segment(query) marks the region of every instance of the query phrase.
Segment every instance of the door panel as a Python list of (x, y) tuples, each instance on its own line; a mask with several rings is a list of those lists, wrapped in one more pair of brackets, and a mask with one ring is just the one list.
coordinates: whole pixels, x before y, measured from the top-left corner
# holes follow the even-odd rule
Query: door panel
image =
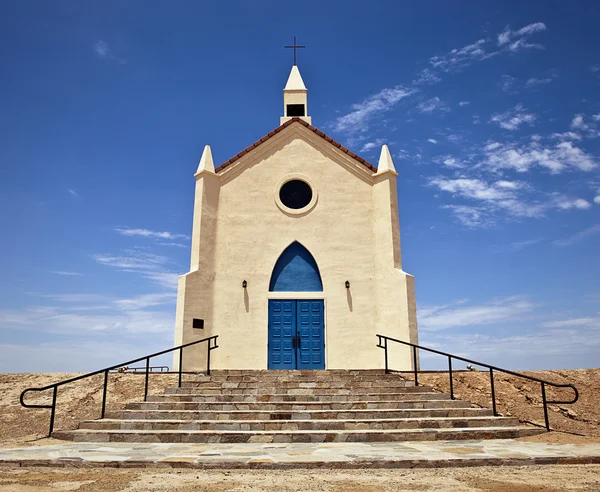
[(321, 300), (312, 300), (310, 301), (297, 301), (297, 329), (300, 341), (297, 366), (298, 369), (324, 369), (324, 319), (323, 306), (324, 302)]
[(296, 301), (285, 301), (269, 300), (269, 338), (268, 369), (296, 369), (296, 355), (295, 342), (293, 338), (296, 334)]
[(269, 326), (268, 369), (325, 369), (324, 350), (324, 300), (269, 300)]

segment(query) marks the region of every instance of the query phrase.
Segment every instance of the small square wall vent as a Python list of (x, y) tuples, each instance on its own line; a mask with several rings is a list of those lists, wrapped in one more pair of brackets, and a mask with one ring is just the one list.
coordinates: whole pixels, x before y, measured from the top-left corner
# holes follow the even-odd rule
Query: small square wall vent
[(198, 319), (194, 318), (193, 321), (193, 328), (200, 329), (204, 329), (204, 320), (202, 319)]

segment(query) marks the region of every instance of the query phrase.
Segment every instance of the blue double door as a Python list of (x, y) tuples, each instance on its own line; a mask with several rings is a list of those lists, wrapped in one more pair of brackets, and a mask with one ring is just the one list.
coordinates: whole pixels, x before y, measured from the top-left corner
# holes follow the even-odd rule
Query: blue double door
[(314, 369), (325, 369), (324, 316), (324, 300), (269, 300), (269, 310), (268, 369)]

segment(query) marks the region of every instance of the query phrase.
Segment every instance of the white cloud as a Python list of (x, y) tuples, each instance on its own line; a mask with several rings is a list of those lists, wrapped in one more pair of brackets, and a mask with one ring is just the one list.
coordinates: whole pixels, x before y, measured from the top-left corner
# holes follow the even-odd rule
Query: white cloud
[(532, 191), (529, 185), (519, 181), (498, 180), (493, 182), (488, 182), (482, 179), (462, 177), (457, 178), (439, 177), (429, 178), (429, 185), (451, 194), (456, 199), (460, 198), (475, 201), (476, 205), (454, 204), (442, 206), (452, 211), (458, 220), (467, 227), (488, 227), (495, 224), (495, 216), (501, 213), (516, 218), (535, 218), (542, 217), (548, 210), (553, 209), (563, 210), (574, 209), (584, 210), (591, 206), (586, 200), (579, 198), (571, 198), (556, 194), (546, 197), (543, 201), (532, 199), (527, 195)]
[(536, 238), (532, 239), (520, 241), (510, 242), (506, 247), (497, 248), (497, 250), (505, 249), (513, 252), (517, 252), (522, 250), (530, 246), (540, 243), (543, 240), (540, 238)]
[(498, 88), (499, 86), (501, 90), (505, 92), (510, 92), (512, 89), (517, 79), (516, 78), (506, 74), (501, 76), (500, 82), (498, 84)]
[(413, 85), (429, 84), (433, 84), (437, 83), (441, 81), (441, 79), (433, 70), (429, 68), (424, 68), (418, 75), (417, 79), (413, 80)]
[(511, 198), (513, 195), (505, 185), (500, 185), (497, 183), (509, 183), (505, 181), (499, 181), (493, 184), (489, 184), (479, 179), (469, 179), (465, 178), (451, 179), (439, 177), (430, 180), (430, 184), (442, 190), (471, 199), (484, 200), (498, 200)]
[(573, 119), (570, 125), (572, 129), (585, 130), (589, 129), (589, 127), (584, 121), (584, 116), (581, 114), (577, 114)]
[(539, 44), (529, 43), (526, 41), (535, 33), (543, 31), (547, 29), (544, 23), (540, 22), (535, 22), (513, 32), (508, 25), (497, 37), (497, 42), (498, 46), (507, 46), (510, 51), (515, 52), (525, 49), (543, 49), (543, 46)]
[(557, 200), (557, 206), (559, 209), (568, 210), (573, 208), (582, 210), (589, 209), (592, 205), (584, 199), (579, 198), (577, 199), (563, 199), (565, 198)]
[(124, 310), (128, 310), (144, 309), (144, 308), (167, 304), (172, 305), (175, 301), (176, 297), (173, 292), (162, 292), (164, 293), (144, 294), (132, 298), (115, 300), (115, 304)]
[(438, 141), (432, 138), (430, 138), (426, 141), (432, 144), (437, 144), (438, 142)]
[(119, 58), (114, 55), (106, 42), (102, 40), (98, 40), (93, 46), (94, 52), (97, 57), (101, 59), (113, 61), (119, 64), (125, 64), (126, 60)]
[(421, 113), (431, 113), (435, 111), (440, 111), (449, 112), (450, 108), (443, 102), (441, 101), (439, 97), (434, 97), (430, 99), (421, 103), (417, 107)]
[(600, 114), (592, 115), (591, 120), (593, 121), (586, 120), (587, 117), (583, 114), (579, 114), (575, 115), (570, 125), (571, 129), (576, 130), (582, 134), (587, 138), (595, 138), (600, 137), (600, 132), (597, 124), (600, 119)]
[(118, 269), (122, 271), (136, 273), (169, 289), (177, 289), (177, 274), (167, 270), (165, 266), (169, 261), (168, 257), (146, 253), (142, 253), (136, 250), (125, 250), (122, 255), (98, 254), (92, 255), (92, 258), (99, 263)]
[(450, 156), (445, 156), (442, 161), (443, 165), (449, 168), (456, 169), (462, 169), (466, 167), (467, 167), (466, 163), (460, 161), (455, 158)]
[(73, 196), (78, 197), (80, 196), (77, 192), (72, 189), (67, 189), (68, 192)]
[(460, 222), (467, 227), (486, 227), (492, 225), (493, 223), (489, 218), (488, 214), (480, 207), (476, 206), (458, 205), (446, 205), (442, 207), (451, 210), (459, 222)]
[(415, 94), (416, 90), (412, 89), (408, 89), (401, 86), (396, 86), (393, 88), (387, 88), (368, 98), (359, 103), (352, 106), (353, 110), (349, 113), (336, 119), (333, 125), (335, 131), (346, 133), (352, 133), (366, 130), (371, 119), (391, 109), (403, 99)]
[(468, 66), (477, 61), (483, 60), (495, 55), (495, 53), (490, 53), (486, 52), (485, 45), (489, 42), (485, 39), (480, 39), (477, 41), (464, 47), (452, 50), (446, 54), (442, 55), (437, 55), (430, 58), (429, 63), (434, 68), (446, 72), (456, 69)]
[(600, 318), (585, 317), (583, 318), (573, 318), (540, 323), (540, 326), (551, 328), (560, 328), (570, 326), (585, 326), (593, 324), (598, 324), (600, 327)]
[(83, 276), (83, 274), (81, 273), (69, 271), (53, 271), (52, 273), (57, 275), (68, 276)]
[(365, 143), (361, 148), (361, 152), (366, 152), (380, 147), (385, 143), (385, 139), (377, 139), (374, 141)]
[(419, 328), (424, 331), (436, 331), (454, 328), (462, 328), (476, 326), (481, 326), (521, 319), (523, 315), (532, 312), (536, 305), (527, 298), (520, 296), (511, 296), (480, 305), (466, 305), (464, 300), (450, 305), (427, 307), (418, 311)]
[(522, 104), (517, 104), (514, 108), (503, 113), (492, 115), (490, 122), (496, 123), (505, 130), (516, 130), (523, 124), (533, 125), (536, 118), (534, 114), (526, 112)]
[(600, 204), (600, 195), (598, 195), (594, 197), (594, 203), (599, 204)]
[[(520, 321), (518, 317), (506, 323), (502, 328), (488, 334), (476, 333), (430, 332), (425, 331), (419, 340), (426, 346), (434, 344), (445, 348), (442, 350), (485, 362), (518, 370), (531, 369), (555, 369), (593, 367), (597, 367), (597, 355), (600, 350), (600, 330), (598, 325), (575, 326), (561, 329), (557, 328), (533, 329), (528, 325), (518, 325)], [(441, 368), (447, 368), (447, 361), (441, 357), (429, 363)], [(461, 367), (457, 361), (455, 368)]]
[(587, 228), (567, 238), (559, 240), (554, 241), (554, 244), (558, 246), (568, 246), (574, 244), (600, 233), (600, 223)]
[(527, 88), (535, 87), (536, 86), (543, 85), (551, 83), (554, 79), (554, 78), (549, 77), (547, 78), (530, 78), (526, 81), (525, 86)]
[(470, 104), (470, 102), (468, 101), (461, 101), (458, 103), (460, 107), (462, 107)]
[(484, 158), (479, 165), (491, 170), (512, 169), (521, 173), (529, 171), (535, 165), (549, 170), (552, 174), (556, 174), (569, 169), (573, 170), (590, 171), (596, 168), (597, 164), (592, 157), (570, 141), (563, 141), (557, 144), (549, 146), (537, 141), (522, 145), (507, 143), (492, 142), (484, 147)]
[(153, 238), (164, 239), (168, 239), (189, 238), (189, 236), (183, 234), (179, 234), (168, 232), (161, 232), (153, 231), (146, 229), (122, 228), (116, 228), (115, 231), (122, 235), (127, 236), (135, 236)]
[[(33, 345), (25, 345), (6, 343), (0, 344), (0, 372), (6, 373), (75, 372), (83, 372), (92, 371), (124, 362), (165, 349), (173, 342), (166, 337), (159, 336), (155, 334), (151, 337), (140, 337), (136, 341), (84, 339), (70, 337), (64, 340), (41, 343), (37, 342)], [(166, 355), (151, 359), (151, 365), (171, 365), (171, 359)]]
[(105, 265), (121, 269), (142, 270), (153, 269), (168, 262), (168, 258), (158, 255), (143, 253), (133, 250), (125, 250), (124, 254), (120, 256), (107, 254), (106, 255), (98, 254), (91, 255), (93, 259), (98, 262)]
[(577, 133), (569, 131), (565, 132), (559, 133), (553, 133), (550, 137), (564, 141), (580, 141), (583, 139), (581, 135)]
[(429, 180), (429, 185), (451, 194), (456, 198), (462, 198), (476, 201), (478, 205), (447, 205), (443, 207), (451, 210), (459, 221), (467, 227), (487, 227), (494, 224), (494, 213), (503, 212), (515, 217), (540, 217), (548, 206), (539, 203), (523, 201), (518, 192), (527, 186), (520, 182), (501, 180), (489, 183), (481, 179), (473, 178), (456, 178), (436, 177)]
[(160, 242), (156, 244), (163, 246), (167, 246), (183, 248), (188, 248), (188, 246), (184, 244), (177, 243), (171, 242)]
[[(153, 310), (137, 308), (133, 305), (120, 306), (115, 304), (106, 304), (91, 310), (70, 309), (69, 306), (37, 306), (21, 309), (0, 309), (0, 333), (15, 330), (53, 334), (74, 335), (82, 335), (82, 331), (90, 335), (102, 333), (109, 333), (122, 335), (127, 334), (160, 333), (172, 333), (174, 325), (174, 309), (169, 313)], [(174, 294), (171, 298), (171, 304), (174, 304)]]

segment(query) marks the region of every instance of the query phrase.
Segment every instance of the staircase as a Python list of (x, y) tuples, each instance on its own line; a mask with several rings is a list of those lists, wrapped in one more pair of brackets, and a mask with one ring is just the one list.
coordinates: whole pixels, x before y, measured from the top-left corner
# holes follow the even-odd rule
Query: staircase
[(395, 374), (385, 375), (383, 370), (269, 371), (212, 371), (211, 376), (198, 375), (194, 381), (183, 382), (181, 388), (167, 388), (163, 395), (149, 396), (146, 402), (127, 403), (124, 410), (107, 411), (104, 419), (81, 422), (77, 430), (53, 432), (52, 437), (80, 442), (244, 443), (337, 442), (371, 442), (514, 438), (537, 434), (546, 431), (537, 427), (520, 425), (518, 419), (493, 416), (491, 410), (471, 407), (469, 402), (451, 399), (449, 394), (440, 393), (427, 386), (416, 386)]

